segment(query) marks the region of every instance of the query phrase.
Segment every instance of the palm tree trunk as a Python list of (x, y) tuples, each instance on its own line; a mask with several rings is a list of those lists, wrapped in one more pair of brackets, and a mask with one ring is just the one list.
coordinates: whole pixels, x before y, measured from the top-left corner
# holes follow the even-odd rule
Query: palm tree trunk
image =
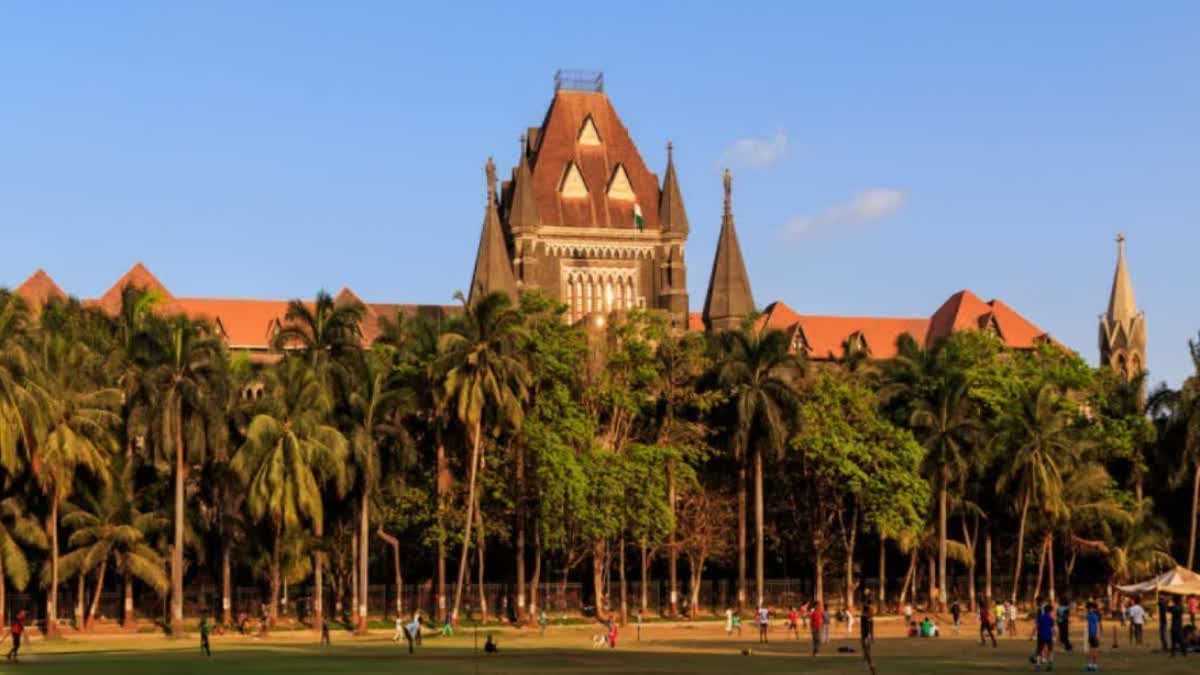
[(1197, 533), (1197, 521), (1200, 516), (1200, 463), (1198, 463), (1194, 471), (1191, 526), (1188, 549), (1187, 565), (1188, 569), (1194, 569), (1195, 554)]
[[(322, 625), (324, 617), (323, 591), (324, 583), (324, 568), (323, 564), (324, 554), (319, 548), (312, 552), (313, 568), (313, 626), (318, 627)], [(323, 517), (313, 520), (313, 536), (319, 541), (323, 536)]]
[(101, 562), (97, 575), (96, 584), (92, 602), (88, 612), (85, 627), (90, 630), (94, 623), (96, 614), (104, 584), (107, 564), (107, 560)]
[(6, 601), (6, 590), (7, 582), (3, 565), (3, 556), (0, 556), (0, 627), (7, 626)]
[(358, 611), (360, 590), (358, 558), (359, 554), (358, 535), (358, 525), (352, 523), (351, 528), (351, 551), (350, 562), (351, 566), (350, 573), (350, 597), (349, 608), (346, 613), (347, 621), (351, 626), (355, 624)]
[(878, 608), (881, 614), (886, 606), (886, 538), (881, 534), (879, 538), (878, 595), (877, 602)]
[(436, 572), (437, 620), (445, 619), (446, 603), (446, 535), (444, 529), (444, 513), (446, 505), (446, 496), (449, 468), (440, 430), (436, 434), (436, 521), (437, 525), (436, 564)]
[(534, 560), (532, 573), (530, 579), (529, 594), (530, 598), (529, 603), (529, 615), (532, 619), (537, 617), (538, 610), (539, 588), (542, 563), (542, 549), (540, 541), (540, 536), (536, 527), (534, 533)]
[(1046, 547), (1047, 547), (1048, 569), (1048, 593), (1050, 604), (1055, 604), (1055, 580), (1054, 567), (1053, 544), (1053, 534), (1048, 532)]
[(928, 558), (928, 565), (929, 577), (928, 581), (929, 587), (928, 595), (929, 605), (932, 611), (936, 611), (937, 590), (936, 563), (935, 556), (931, 555)]
[(274, 536), (271, 563), (270, 584), (270, 603), (268, 609), (268, 627), (274, 627), (277, 621), (281, 586), (281, 525), (276, 523), (274, 529)]
[(52, 492), (51, 499), (51, 509), (47, 524), (47, 529), (49, 533), (50, 563), (50, 584), (46, 601), (46, 637), (56, 637), (58, 633), (57, 624), (57, 600), (59, 580), (59, 549), (57, 520), (58, 514), (58, 495)]
[(602, 620), (607, 617), (604, 588), (604, 563), (607, 553), (604, 539), (596, 539), (593, 543), (593, 577), (595, 608), (596, 619)]
[(75, 627), (77, 631), (81, 631), (85, 628), (84, 624), (85, 612), (84, 607), (86, 591), (86, 574), (80, 570), (77, 582), (77, 595), (75, 609)]
[(1024, 538), (1029, 504), (1031, 496), (1029, 488), (1026, 488), (1022, 501), (1022, 505), (1017, 538), (1017, 548), (1014, 566), (1013, 583), (1011, 594), (1011, 602), (1015, 604), (1017, 599), (1022, 563)]
[(1046, 548), (1047, 539), (1043, 538), (1042, 548), (1039, 553), (1038, 572), (1035, 585), (1030, 592), (1029, 598), (1031, 603), (1039, 597), (1042, 582), (1045, 570)]
[(465, 520), (461, 554), (454, 600), (451, 616), (456, 621), (461, 605), (462, 591), (466, 575), (467, 561), (470, 545), (470, 537), (473, 524), (473, 509), (475, 501), (475, 493), (480, 450), (481, 422), (476, 421), (472, 439), (473, 447), (469, 469), (468, 492), (466, 503), (467, 512)]
[(403, 605), (402, 601), (403, 591), (403, 583), (401, 571), (400, 556), (400, 543), (398, 538), (384, 531), (381, 525), (377, 531), (377, 535), (387, 543), (392, 548), (393, 554), (393, 565), (394, 581), (396, 588), (395, 610), (397, 618), (403, 615)]
[(976, 558), (976, 550), (978, 531), (978, 514), (975, 514), (975, 532), (973, 535), (968, 528), (965, 514), (962, 519), (962, 524), (964, 536), (964, 542), (967, 544), (970, 554), (968, 565), (967, 594), (968, 611), (975, 611), (975, 581), (977, 565)]
[[(222, 624), (226, 626), (232, 625), (231, 589), (231, 546), (228, 542), (222, 545)], [(322, 615), (320, 602), (322, 595), (320, 582), (318, 581), (316, 591), (316, 605), (319, 619)]]
[(846, 607), (854, 607), (854, 576), (853, 572), (854, 552), (856, 544), (857, 526), (857, 512), (856, 510), (851, 513), (851, 520), (850, 531), (846, 551), (845, 572), (846, 576), (845, 583), (845, 587)]
[(357, 631), (364, 635), (367, 630), (367, 623), (369, 588), (369, 575), (368, 571), (369, 553), (369, 493), (364, 489), (360, 504), (360, 529), (359, 578), (361, 587), (358, 610)]
[(909, 566), (903, 583), (901, 592), (898, 603), (900, 605), (904, 605), (908, 596), (911, 584), (914, 589), (913, 594), (915, 597), (915, 577), (917, 564), (917, 552), (915, 546), (910, 554)]
[(747, 556), (747, 472), (746, 463), (744, 458), (739, 462), (738, 473), (738, 564), (737, 607), (738, 612), (743, 610), (745, 599)]
[(133, 601), (133, 576), (127, 572), (124, 577), (123, 627), (131, 627), (134, 623), (135, 619)]
[(993, 598), (992, 569), (992, 537), (989, 529), (985, 535), (985, 598), (988, 603), (991, 603)]
[(824, 548), (816, 548), (814, 559), (814, 601), (818, 603), (823, 603), (824, 599), (823, 573), (824, 567)]
[(174, 546), (172, 552), (172, 589), (171, 624), (178, 627), (182, 625), (183, 615), (183, 561), (184, 539), (184, 487), (186, 476), (185, 456), (183, 442), (182, 401), (177, 404), (175, 426), (175, 454), (174, 535)]
[(640, 609), (643, 614), (647, 611), (648, 601), (648, 581), (649, 571), (648, 548), (647, 537), (643, 536), (640, 548)]
[(948, 534), (947, 530), (948, 520), (948, 479), (943, 473), (939, 494), (938, 536), (939, 540), (937, 580), (937, 608), (941, 611), (945, 611), (945, 597), (947, 590), (947, 540)]
[(623, 536), (619, 542), (619, 576), (620, 598), (620, 620), (623, 626), (627, 622), (628, 612), (627, 599), (628, 595), (627, 590), (627, 584), (625, 564), (625, 542)]
[(523, 625), (525, 620), (526, 598), (525, 554), (526, 542), (525, 485), (524, 444), (518, 441), (515, 449), (516, 497), (515, 501), (516, 519), (515, 565), (516, 569), (516, 620), (518, 625)]
[[(669, 594), (670, 606), (670, 615), (673, 617), (678, 615), (678, 552), (676, 548), (676, 529), (674, 524), (668, 534), (667, 548), (668, 554)], [(673, 468), (669, 461), (667, 467), (667, 477), (668, 507), (672, 515), (673, 524), (676, 508), (676, 489)], [(739, 536), (744, 537), (744, 529), (739, 529)], [(739, 578), (744, 581), (744, 568)], [(744, 552), (740, 562), (744, 564)], [(643, 578), (643, 587), (646, 582)], [(744, 539), (738, 540), (744, 543)]]
[(755, 455), (755, 527), (756, 533), (755, 548), (756, 558), (755, 562), (756, 584), (756, 607), (764, 607), (764, 508), (763, 485), (763, 466), (761, 449), (756, 448)]

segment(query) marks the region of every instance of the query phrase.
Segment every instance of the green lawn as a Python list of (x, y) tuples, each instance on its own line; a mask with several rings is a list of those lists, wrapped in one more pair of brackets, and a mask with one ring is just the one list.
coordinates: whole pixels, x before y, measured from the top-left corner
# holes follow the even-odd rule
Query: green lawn
[[(319, 673), (359, 675), (405, 672), (439, 674), (466, 673), (741, 673), (745, 675), (808, 672), (835, 673), (864, 673), (861, 654), (836, 654), (837, 646), (858, 646), (850, 640), (836, 639), (828, 652), (813, 660), (808, 654), (809, 642), (784, 639), (782, 631), (775, 631), (771, 645), (758, 646), (751, 637), (726, 639), (719, 624), (647, 627), (642, 643), (633, 640), (633, 628), (623, 630), (618, 650), (590, 648), (591, 636), (599, 630), (587, 626), (553, 627), (544, 638), (534, 632), (496, 631), (502, 653), (488, 657), (472, 650), (474, 635), (428, 639), (413, 657), (381, 631), (363, 639), (337, 634), (330, 649), (315, 645), (315, 634), (279, 635), (263, 642), (244, 638), (214, 637), (212, 660), (199, 655), (197, 638), (171, 639), (155, 636), (123, 636), (68, 639), (47, 643), (38, 639), (18, 667), (0, 660), (0, 673), (19, 672), (82, 675), (189, 675), (193, 673)], [(876, 660), (880, 673), (1031, 672), (1027, 659), (1032, 643), (1024, 639), (1002, 639), (999, 649), (980, 647), (976, 641), (951, 638), (920, 640), (895, 637), (877, 641)], [(1102, 651), (1102, 672), (1189, 673), (1200, 667), (1200, 655), (1173, 661), (1151, 649), (1124, 647)], [(1083, 671), (1084, 656), (1078, 651), (1071, 655), (1057, 654), (1057, 671)], [(754, 650), (750, 657), (739, 654), (744, 647)]]

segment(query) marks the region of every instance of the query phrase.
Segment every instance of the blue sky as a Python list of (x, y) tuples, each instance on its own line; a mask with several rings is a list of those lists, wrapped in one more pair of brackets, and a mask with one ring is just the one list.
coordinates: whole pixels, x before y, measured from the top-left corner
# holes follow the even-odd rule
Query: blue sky
[(533, 4), (226, 2), (3, 3), (0, 19), (0, 285), (16, 285), (37, 267), (45, 267), (69, 292), (98, 295), (136, 260), (144, 261), (176, 295), (295, 297), (349, 285), (367, 300), (441, 303), (468, 283), (484, 202), (482, 165), (493, 154), (504, 173), (515, 160), (519, 133), (542, 119), (557, 67), (601, 68), (610, 95), (652, 169), (662, 172), (667, 139), (672, 141), (693, 233), (688, 249), (692, 306), (701, 306), (720, 216), (720, 166), (735, 170), (734, 213), (759, 304), (781, 297), (800, 312), (926, 316), (962, 287), (1006, 302), (1095, 362), (1098, 315), (1106, 305), (1118, 231), (1125, 231), (1138, 302), (1148, 315), (1151, 379), (1178, 382), (1189, 371), (1185, 342), (1200, 330), (1200, 291), (1194, 270), (1200, 243), (1200, 3), (1057, 2), (785, 3), (628, 3), (608, 1)]

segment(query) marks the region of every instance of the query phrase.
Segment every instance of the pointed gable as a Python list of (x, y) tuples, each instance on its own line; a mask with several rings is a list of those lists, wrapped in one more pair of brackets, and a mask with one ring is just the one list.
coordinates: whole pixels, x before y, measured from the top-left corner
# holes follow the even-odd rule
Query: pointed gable
[(519, 228), (535, 226), (541, 223), (536, 202), (534, 196), (534, 188), (532, 184), (532, 174), (530, 170), (526, 145), (523, 143), (521, 157), (509, 190), (508, 211), (508, 223), (510, 228)]
[(494, 165), (489, 157), (486, 167), (488, 186), (487, 204), (473, 273), (468, 295), (468, 302), (473, 302), (477, 299), (493, 292), (505, 292), (515, 299), (517, 292), (517, 287), (504, 235), (498, 214), (495, 191), (495, 180)]
[(755, 308), (747, 272), (735, 229), (731, 206), (731, 190), (732, 178), (727, 168), (724, 175), (725, 198), (723, 219), (703, 310), (705, 323), (710, 331), (736, 329), (741, 321), (754, 312)]
[[(643, 229), (651, 231), (658, 228), (659, 188), (658, 180), (648, 168), (606, 94), (598, 91), (582, 91), (563, 88), (556, 91), (541, 126), (529, 132), (529, 169), (531, 174), (532, 200), (536, 205), (539, 224), (544, 226), (610, 227), (635, 229), (628, 201), (610, 198), (607, 188), (618, 165), (623, 166), (630, 188), (643, 213)], [(583, 145), (582, 136), (590, 137), (592, 127), (600, 145)], [(519, 177), (513, 190), (522, 190)], [(571, 168), (578, 172), (579, 182), (572, 174)], [(523, 223), (531, 221), (525, 214)]]
[(123, 290), (128, 286), (141, 289), (156, 296), (159, 300), (158, 307), (169, 314), (179, 310), (171, 293), (166, 288), (141, 262), (137, 262), (94, 303), (109, 314), (115, 314), (120, 310)]
[(673, 161), (673, 144), (667, 143), (668, 159), (666, 170), (660, 195), (659, 218), (661, 228), (665, 231), (676, 233), (685, 236), (689, 233), (689, 225), (680, 190)]
[(586, 146), (598, 146), (602, 144), (600, 136), (597, 130), (592, 116), (589, 114), (584, 120), (578, 135), (578, 144)]
[(608, 185), (608, 196), (610, 200), (635, 201), (636, 196), (623, 165), (618, 164)]
[(27, 304), (36, 311), (47, 304), (52, 298), (63, 299), (67, 297), (65, 293), (43, 269), (39, 268), (34, 273), (15, 289), (15, 293), (24, 299)]

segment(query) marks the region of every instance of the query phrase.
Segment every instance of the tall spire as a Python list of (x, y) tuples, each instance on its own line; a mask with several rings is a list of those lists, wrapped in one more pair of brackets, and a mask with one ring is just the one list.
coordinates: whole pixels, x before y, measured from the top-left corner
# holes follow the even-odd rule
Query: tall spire
[(689, 230), (689, 225), (673, 163), (673, 145), (668, 141), (667, 146), (668, 161), (660, 196), (659, 209), (659, 217), (660, 225), (663, 231), (687, 235)]
[(738, 328), (743, 320), (755, 311), (755, 307), (749, 281), (736, 233), (732, 211), (732, 176), (727, 168), (723, 174), (724, 194), (724, 203), (721, 229), (702, 316), (706, 328), (711, 332)]
[(493, 292), (505, 292), (515, 299), (516, 293), (516, 284), (498, 213), (496, 194), (496, 179), (494, 163), (489, 156), (485, 169), (487, 184), (487, 203), (475, 265), (469, 293), (468, 302), (472, 303), (484, 296)]
[(539, 225), (540, 221), (532, 184), (532, 172), (529, 165), (526, 135), (522, 135), (520, 158), (513, 187), (512, 201), (509, 208), (508, 223), (510, 228), (519, 228)]
[(1118, 247), (1117, 262), (1106, 316), (1111, 320), (1126, 321), (1132, 318), (1137, 314), (1136, 303), (1125, 260), (1124, 253), (1125, 236), (1119, 233), (1116, 239)]
[(1138, 311), (1124, 253), (1125, 236), (1119, 233), (1116, 239), (1118, 248), (1116, 265), (1107, 310), (1100, 320), (1099, 342), (1101, 362), (1128, 378), (1134, 377), (1146, 369), (1146, 327), (1144, 314)]

